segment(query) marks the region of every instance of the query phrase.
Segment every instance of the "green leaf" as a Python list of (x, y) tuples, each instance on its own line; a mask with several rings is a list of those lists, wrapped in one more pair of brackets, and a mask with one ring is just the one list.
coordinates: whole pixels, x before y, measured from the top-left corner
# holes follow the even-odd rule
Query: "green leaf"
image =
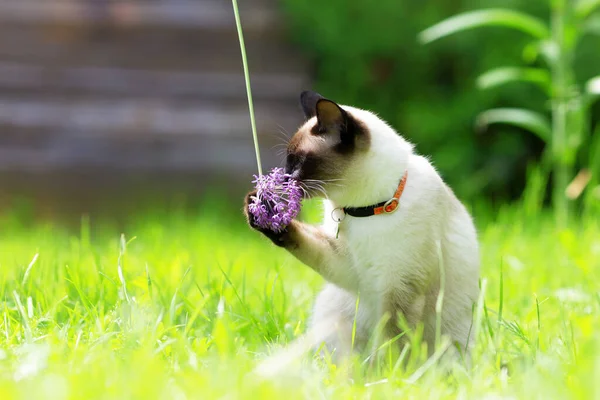
[(586, 18), (596, 10), (600, 5), (600, 0), (578, 0), (575, 6), (575, 14), (580, 18)]
[(600, 15), (593, 15), (586, 19), (586, 20), (582, 25), (581, 30), (586, 33), (588, 34), (595, 35), (600, 35)]
[(483, 9), (459, 14), (442, 21), (421, 32), (418, 37), (419, 41), (424, 44), (429, 43), (449, 35), (474, 28), (490, 26), (501, 26), (516, 29), (537, 38), (542, 39), (550, 37), (550, 32), (546, 25), (539, 19), (520, 12), (507, 9)]
[(503, 85), (512, 82), (524, 82), (536, 84), (540, 87), (547, 93), (550, 91), (551, 83), (551, 78), (549, 73), (546, 69), (536, 68), (508, 67), (501, 67), (485, 72), (477, 78), (477, 86), (481, 89), (487, 89)]
[(597, 77), (592, 78), (586, 82), (585, 88), (587, 93), (591, 95), (597, 96), (600, 95), (600, 76), (595, 76)]
[(541, 139), (546, 143), (549, 143), (551, 139), (551, 125), (548, 119), (545, 115), (532, 111), (524, 109), (512, 108), (499, 108), (487, 110), (481, 113), (478, 117), (476, 123), (478, 128), (482, 128), (495, 123), (502, 123), (512, 125), (530, 131)]

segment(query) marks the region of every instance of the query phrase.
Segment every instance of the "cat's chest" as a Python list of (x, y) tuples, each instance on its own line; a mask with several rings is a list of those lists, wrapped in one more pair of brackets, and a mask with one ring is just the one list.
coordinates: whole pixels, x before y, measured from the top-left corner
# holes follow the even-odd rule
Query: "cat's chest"
[(388, 284), (393, 285), (395, 281), (403, 279), (405, 267), (405, 260), (402, 256), (409, 250), (405, 247), (410, 245), (408, 239), (408, 232), (402, 230), (390, 220), (385, 220), (386, 216), (382, 216), (377, 220), (359, 219), (348, 221), (347, 226), (340, 226), (341, 233), (346, 242), (353, 268), (365, 281), (376, 283), (379, 288)]

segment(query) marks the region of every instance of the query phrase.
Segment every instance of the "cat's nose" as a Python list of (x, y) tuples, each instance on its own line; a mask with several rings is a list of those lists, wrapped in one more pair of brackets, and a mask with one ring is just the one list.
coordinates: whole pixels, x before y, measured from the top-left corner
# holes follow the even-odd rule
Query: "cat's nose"
[(287, 169), (289, 168), (286, 167), (285, 172), (287, 174), (292, 178), (295, 179), (299, 179), (301, 172), (301, 170), (299, 166), (296, 167)]
[(294, 178), (297, 179), (300, 173), (300, 158), (294, 154), (288, 154), (286, 160), (285, 173), (290, 175)]
[(299, 167), (291, 172), (290, 173), (291, 178), (294, 179), (298, 180), (300, 176), (301, 171)]

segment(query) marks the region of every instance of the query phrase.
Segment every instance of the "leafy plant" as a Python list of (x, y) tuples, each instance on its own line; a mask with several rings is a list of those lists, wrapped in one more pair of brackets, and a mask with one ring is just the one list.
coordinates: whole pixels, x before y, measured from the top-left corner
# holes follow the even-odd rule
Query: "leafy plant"
[[(425, 3), (408, 0), (379, 0), (376, 5), (366, 0), (280, 0), (287, 33), (297, 48), (301, 49), (311, 65), (312, 88), (342, 103), (374, 111), (406, 138), (415, 144), (418, 152), (429, 156), (446, 181), (460, 198), (468, 202), (492, 198), (496, 201), (511, 199), (521, 192), (525, 179), (513, 179), (523, 174), (527, 163), (539, 153), (541, 145), (534, 138), (521, 134), (518, 129), (507, 125), (495, 125), (493, 135), (480, 135), (473, 141), (472, 116), (484, 108), (491, 108), (513, 98), (525, 105), (538, 104), (543, 96), (534, 91), (523, 92), (518, 96), (511, 97), (511, 92), (478, 91), (473, 84), (474, 75), (507, 59), (519, 63), (521, 53), (514, 49), (527, 40), (517, 32), (507, 31), (491, 32), (483, 38), (483, 46), (493, 42), (496, 51), (480, 56), (481, 40), (463, 34), (451, 41), (441, 41), (431, 48), (415, 47), (415, 37), (421, 30), (457, 10), (470, 9), (475, 0), (441, 0)], [(544, 0), (514, 0), (533, 12), (543, 10)], [(600, 55), (590, 51), (577, 64), (587, 66), (600, 62)], [(499, 0), (476, 0), (478, 5), (493, 5)]]
[(552, 198), (556, 220), (559, 225), (565, 225), (568, 220), (570, 205), (566, 190), (574, 176), (578, 158), (596, 174), (597, 151), (590, 124), (590, 108), (600, 92), (600, 75), (583, 84), (576, 82), (574, 67), (577, 45), (586, 34), (600, 33), (600, 20), (595, 12), (600, 6), (600, 0), (550, 0), (551, 15), (548, 23), (522, 12), (508, 9), (486, 9), (467, 12), (446, 19), (420, 33), (419, 38), (422, 43), (427, 44), (455, 33), (477, 28), (497, 26), (515, 29), (524, 33), (534, 40), (523, 48), (523, 57), (527, 67), (507, 66), (494, 69), (481, 75), (477, 82), (479, 87), (485, 90), (505, 85), (512, 82), (520, 82), (532, 85), (542, 91), (549, 100), (550, 116), (529, 109), (517, 108), (495, 108), (481, 113), (476, 121), (479, 126), (500, 123), (513, 125), (531, 132), (546, 143), (540, 166), (542, 174), (547, 177), (552, 171), (553, 183)]

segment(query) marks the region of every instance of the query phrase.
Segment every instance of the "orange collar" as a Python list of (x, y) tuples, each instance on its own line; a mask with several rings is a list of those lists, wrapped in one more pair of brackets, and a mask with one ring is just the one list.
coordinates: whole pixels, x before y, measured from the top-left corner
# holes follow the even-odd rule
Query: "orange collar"
[(401, 180), (393, 197), (388, 200), (371, 206), (359, 207), (355, 208), (351, 207), (346, 207), (342, 209), (345, 214), (355, 217), (368, 217), (373, 215), (386, 214), (390, 214), (397, 210), (400, 204), (400, 199), (405, 187), (407, 179), (408, 171), (406, 171)]

